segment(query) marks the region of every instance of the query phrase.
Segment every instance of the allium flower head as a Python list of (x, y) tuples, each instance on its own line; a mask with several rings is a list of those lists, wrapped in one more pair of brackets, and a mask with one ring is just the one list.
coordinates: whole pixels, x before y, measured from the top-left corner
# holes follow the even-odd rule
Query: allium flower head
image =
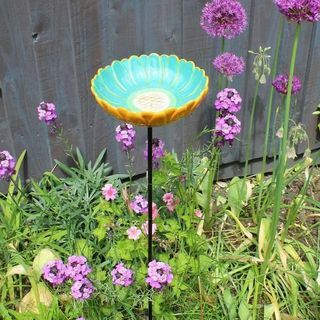
[[(149, 234), (149, 223), (147, 220), (146, 222), (142, 224), (141, 228), (146, 236), (147, 235)], [(152, 223), (152, 235), (156, 232), (157, 226), (155, 223)]]
[(238, 1), (234, 0), (213, 0), (205, 5), (202, 11), (202, 14), (200, 22), (201, 27), (207, 32), (209, 36), (214, 37), (223, 37), (229, 39), (233, 38), (242, 33), (246, 29), (247, 25), (247, 19), (246, 12), (242, 5)]
[(54, 104), (52, 103), (45, 102), (41, 102), (39, 106), (37, 108), (38, 113), (38, 117), (40, 121), (44, 121), (47, 125), (49, 125), (53, 123), (57, 117), (56, 109)]
[(291, 21), (299, 23), (303, 21), (315, 22), (320, 20), (320, 0), (274, 0), (274, 2), (278, 7), (280, 12), (286, 16)]
[[(277, 76), (272, 83), (272, 84), (279, 93), (284, 94), (286, 95), (288, 90), (289, 75), (281, 74)], [(298, 93), (301, 89), (302, 85), (300, 80), (297, 76), (293, 76), (292, 93), (293, 95)]]
[(122, 144), (122, 150), (124, 151), (128, 151), (133, 150), (135, 146), (136, 132), (131, 124), (126, 123), (116, 127), (116, 134), (115, 136), (116, 140)]
[(113, 186), (112, 184), (105, 184), (105, 185), (102, 189), (102, 193), (105, 198), (105, 200), (109, 201), (111, 200), (115, 200), (115, 199), (117, 195), (117, 191)]
[(66, 268), (66, 273), (67, 277), (76, 281), (80, 281), (84, 278), (92, 271), (87, 262), (87, 259), (83, 256), (71, 256), (68, 258), (68, 262)]
[(118, 286), (122, 286), (126, 287), (130, 286), (133, 282), (133, 272), (131, 269), (125, 268), (123, 263), (120, 263), (115, 266), (115, 267), (111, 272), (113, 284)]
[(54, 261), (50, 261), (43, 267), (42, 274), (43, 278), (49, 282), (53, 287), (55, 287), (61, 284), (67, 279), (66, 272), (66, 267), (63, 262), (64, 261), (58, 260), (52, 260)]
[(239, 93), (235, 89), (231, 88), (225, 88), (217, 94), (217, 98), (215, 102), (215, 106), (216, 110), (220, 111), (223, 113), (231, 113), (238, 112), (241, 108), (242, 99)]
[(245, 66), (245, 62), (244, 58), (236, 56), (235, 54), (227, 52), (224, 53), (216, 57), (213, 61), (214, 68), (220, 73), (227, 77), (230, 80), (232, 80), (233, 76), (240, 75), (244, 70)]
[(136, 227), (134, 226), (131, 227), (127, 230), (128, 238), (136, 241), (137, 240), (139, 239), (142, 233), (142, 231)]
[(158, 262), (154, 260), (149, 263), (148, 268), (148, 277), (146, 278), (146, 282), (153, 288), (161, 290), (166, 285), (172, 282), (173, 278), (173, 276), (171, 268), (168, 264), (162, 262)]
[(77, 300), (82, 301), (89, 299), (92, 295), (95, 289), (91, 281), (86, 278), (83, 278), (80, 280), (75, 281), (71, 288), (71, 293), (73, 297)]
[(148, 201), (141, 195), (137, 195), (134, 200), (130, 204), (131, 209), (136, 213), (138, 214), (142, 214), (148, 211)]
[(9, 179), (15, 172), (15, 168), (16, 162), (15, 160), (8, 151), (5, 150), (0, 152), (0, 179)]
[[(164, 147), (165, 145), (163, 141), (157, 138), (154, 138), (152, 141), (152, 158), (154, 167), (157, 168), (159, 167), (159, 159), (161, 159), (165, 155), (164, 151)], [(147, 161), (148, 157), (148, 143), (146, 140), (146, 147), (144, 151), (144, 157)]]
[(241, 131), (241, 123), (237, 118), (236, 116), (231, 114), (226, 114), (228, 115), (217, 117), (216, 119), (216, 123), (215, 132), (216, 142), (217, 146), (222, 146), (226, 142), (227, 142), (231, 145), (233, 142), (237, 134), (238, 135)]

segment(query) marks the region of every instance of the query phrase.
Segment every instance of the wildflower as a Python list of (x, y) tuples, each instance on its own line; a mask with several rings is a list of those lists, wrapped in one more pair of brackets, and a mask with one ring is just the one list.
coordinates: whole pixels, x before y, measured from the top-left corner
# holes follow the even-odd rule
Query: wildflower
[(9, 179), (15, 172), (15, 168), (16, 162), (15, 160), (8, 151), (4, 150), (0, 152), (0, 179)]
[(203, 219), (203, 214), (201, 210), (200, 209), (196, 209), (194, 212), (195, 216), (201, 219)]
[(241, 123), (237, 118), (236, 116), (231, 114), (226, 114), (228, 115), (217, 117), (216, 120), (216, 129), (215, 127), (216, 142), (217, 146), (222, 146), (226, 142), (227, 142), (231, 145), (233, 142), (237, 134), (238, 135), (241, 131)]
[(131, 227), (127, 230), (128, 238), (136, 241), (137, 240), (140, 238), (142, 232), (141, 231), (141, 230), (134, 226)]
[(40, 121), (44, 121), (47, 125), (49, 125), (53, 123), (57, 117), (56, 109), (54, 104), (52, 103), (45, 102), (41, 102), (37, 108), (38, 113), (38, 117)]
[[(272, 83), (272, 84), (279, 93), (284, 94), (286, 95), (287, 93), (289, 78), (289, 76), (284, 74), (281, 74), (277, 76)], [(301, 89), (302, 85), (300, 80), (299, 77), (295, 76), (293, 76), (292, 90), (292, 94), (294, 95), (298, 93)]]
[(224, 53), (216, 57), (213, 61), (214, 68), (220, 73), (227, 77), (231, 82), (233, 77), (233, 76), (240, 75), (244, 70), (245, 66), (245, 62), (244, 58), (236, 56), (235, 54), (227, 52)]
[[(153, 164), (155, 168), (158, 168), (160, 164), (159, 163), (159, 158), (160, 160), (163, 156), (164, 158), (164, 147), (165, 145), (163, 141), (157, 138), (154, 138), (152, 141), (152, 156)], [(146, 148), (144, 151), (144, 157), (147, 161), (148, 157), (148, 143), (146, 140)]]
[(66, 267), (63, 262), (64, 261), (58, 260), (52, 260), (54, 261), (49, 261), (43, 268), (43, 272), (42, 274), (44, 279), (48, 281), (54, 287), (55, 287), (61, 284), (67, 279), (66, 272)]
[(83, 256), (71, 256), (68, 258), (68, 262), (66, 268), (66, 276), (76, 281), (80, 281), (84, 278), (92, 271), (87, 262), (87, 259)]
[[(148, 229), (149, 231), (149, 222), (147, 221), (144, 223), (143, 223), (141, 227), (145, 235), (148, 235), (149, 234)], [(154, 222), (152, 225), (152, 235), (156, 232), (157, 226)]]
[(80, 317), (75, 320), (87, 320), (83, 317)]
[(148, 268), (148, 277), (146, 278), (146, 282), (153, 288), (161, 290), (166, 285), (172, 282), (173, 278), (173, 276), (171, 268), (168, 264), (162, 262), (158, 262), (154, 260), (149, 263)]
[(76, 300), (83, 301), (89, 299), (92, 295), (95, 289), (91, 281), (86, 278), (83, 278), (80, 280), (75, 281), (71, 288), (71, 294)]
[(140, 214), (144, 213), (148, 211), (148, 201), (141, 195), (137, 195), (134, 200), (130, 204), (131, 209), (138, 214)]
[(172, 193), (167, 193), (165, 194), (164, 194), (163, 198), (162, 198), (165, 203), (166, 203), (166, 208), (167, 206), (168, 211), (172, 212), (174, 211), (176, 206), (178, 203), (178, 201), (174, 199), (174, 197)]
[(115, 199), (117, 195), (117, 190), (111, 185), (113, 184), (105, 184), (105, 185), (102, 189), (102, 193), (105, 198), (105, 200), (110, 201), (115, 200)]
[(217, 98), (215, 102), (215, 109), (224, 113), (231, 113), (238, 112), (241, 108), (242, 99), (239, 93), (235, 89), (231, 88), (225, 88), (225, 89), (221, 91), (217, 94)]
[(279, 9), (280, 13), (284, 14), (289, 20), (295, 22), (299, 23), (303, 21), (315, 22), (320, 20), (320, 0), (274, 0), (274, 4), (275, 3)]
[(116, 127), (116, 132), (115, 139), (122, 144), (122, 150), (124, 151), (128, 151), (133, 150), (135, 146), (136, 132), (131, 124), (126, 123)]
[(214, 37), (223, 37), (229, 39), (233, 38), (242, 33), (246, 29), (247, 25), (247, 19), (246, 12), (242, 5), (238, 1), (234, 0), (214, 0), (209, 3), (207, 3), (203, 9), (200, 23), (201, 27), (206, 31), (209, 36)]
[(131, 269), (125, 268), (123, 263), (120, 263), (115, 266), (115, 267), (111, 272), (113, 284), (118, 286), (122, 286), (126, 287), (130, 286), (133, 282), (133, 272)]

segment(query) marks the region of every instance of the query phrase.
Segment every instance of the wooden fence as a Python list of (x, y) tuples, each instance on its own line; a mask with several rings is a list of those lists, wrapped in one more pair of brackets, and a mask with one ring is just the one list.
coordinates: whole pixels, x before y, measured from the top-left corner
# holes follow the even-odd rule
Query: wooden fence
[[(114, 138), (114, 129), (119, 122), (103, 112), (95, 102), (89, 90), (90, 81), (97, 69), (110, 63), (115, 59), (152, 52), (174, 54), (193, 61), (207, 71), (211, 79), (210, 93), (206, 101), (193, 115), (174, 124), (155, 129), (156, 136), (164, 139), (168, 150), (174, 149), (180, 153), (206, 125), (212, 127), (214, 115), (213, 102), (217, 84), (211, 61), (220, 51), (220, 40), (209, 38), (199, 25), (201, 10), (206, 1), (202, 0), (15, 0), (0, 0), (0, 149), (7, 149), (17, 157), (24, 148), (28, 151), (27, 162), (24, 168), (25, 176), (39, 177), (44, 171), (53, 168), (54, 159), (65, 160), (63, 148), (56, 138), (49, 135), (46, 126), (37, 120), (36, 107), (42, 100), (55, 102), (67, 136), (74, 146), (78, 146), (88, 159), (94, 159), (104, 146), (108, 149), (107, 159), (117, 172), (122, 171), (126, 163), (126, 158)], [(271, 46), (274, 50), (280, 15), (271, 0), (241, 0), (248, 14), (249, 26), (245, 32), (233, 40), (227, 41), (226, 49), (246, 58), (247, 64), (246, 73), (234, 80), (232, 85), (240, 92), (244, 100), (240, 115), (243, 125), (242, 135), (233, 147), (224, 149), (222, 160), (225, 166), (222, 172), (223, 178), (241, 174), (241, 164), (244, 160), (245, 140), (253, 95), (254, 81), (251, 70), (253, 57), (248, 53), (248, 49), (257, 51), (259, 46)], [(319, 147), (316, 128), (317, 118), (312, 114), (320, 100), (320, 30), (316, 24), (304, 23), (298, 55), (296, 72), (303, 80), (303, 88), (293, 109), (293, 118), (305, 124), (313, 150)], [(266, 111), (266, 102), (271, 79), (263, 86), (259, 94), (254, 130), (254, 139), (251, 158), (256, 165), (262, 153)], [(294, 24), (286, 22), (284, 35), (281, 45), (280, 72), (288, 72)], [(136, 172), (143, 172), (146, 164), (142, 161), (142, 151), (145, 145), (146, 129), (138, 128), (136, 155)], [(257, 165), (251, 170), (259, 170)]]

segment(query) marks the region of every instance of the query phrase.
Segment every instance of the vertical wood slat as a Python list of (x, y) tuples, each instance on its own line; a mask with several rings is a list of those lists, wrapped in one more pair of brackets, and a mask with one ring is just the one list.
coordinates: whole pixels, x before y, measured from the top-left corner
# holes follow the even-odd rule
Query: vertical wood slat
[[(220, 41), (209, 37), (199, 26), (201, 10), (207, 0), (142, 0), (138, 1), (124, 0), (55, 0), (48, 2), (37, 0), (0, 1), (2, 8), (0, 14), (0, 82), (3, 92), (3, 100), (0, 104), (0, 133), (12, 130), (13, 142), (6, 145), (2, 142), (0, 149), (11, 148), (16, 155), (27, 147), (29, 160), (29, 176), (37, 176), (52, 167), (53, 158), (63, 159), (64, 155), (60, 146), (48, 134), (47, 128), (37, 120), (35, 108), (42, 99), (55, 102), (69, 139), (83, 151), (88, 159), (94, 159), (103, 147), (108, 147), (108, 160), (117, 172), (125, 170), (126, 158), (114, 138), (114, 129), (119, 122), (103, 112), (93, 99), (90, 90), (90, 81), (97, 69), (110, 63), (115, 59), (121, 59), (130, 55), (154, 52), (174, 54), (192, 60), (210, 75), (210, 93), (204, 104), (190, 116), (176, 123), (155, 130), (155, 134), (165, 140), (169, 150), (174, 147), (180, 154), (205, 126), (213, 127), (214, 114), (213, 103), (217, 88), (217, 76), (210, 61), (220, 52)], [(252, 58), (247, 55), (247, 49), (257, 50), (259, 45), (274, 46), (276, 37), (278, 12), (269, 1), (254, 2), (250, 0), (241, 0), (249, 15), (250, 26), (245, 33), (226, 43), (226, 49), (248, 58), (246, 74), (236, 78), (230, 85), (236, 88), (244, 98), (243, 109), (240, 115), (244, 128), (240, 142), (236, 142), (232, 148), (226, 148), (223, 153), (223, 162), (231, 165), (222, 171), (223, 177), (241, 174), (241, 163), (244, 159), (246, 131), (248, 124), (253, 93), (253, 77), (251, 73)], [(297, 64), (297, 74), (301, 76), (305, 87), (293, 109), (293, 116), (296, 120), (305, 123), (310, 136), (312, 147), (319, 147), (316, 130), (317, 118), (311, 115), (319, 101), (319, 52), (320, 34), (319, 29), (312, 32), (312, 24), (303, 24), (303, 28)], [(261, 157), (268, 88), (266, 84), (259, 95), (255, 125), (254, 141), (251, 158)], [(293, 35), (293, 25), (285, 22), (286, 30), (282, 45), (282, 49), (279, 72), (285, 72), (288, 67), (288, 57)], [(138, 128), (135, 171), (142, 173), (145, 169), (142, 153), (145, 146), (146, 128)], [(280, 103), (278, 94), (275, 103)], [(255, 163), (252, 171), (259, 166)]]

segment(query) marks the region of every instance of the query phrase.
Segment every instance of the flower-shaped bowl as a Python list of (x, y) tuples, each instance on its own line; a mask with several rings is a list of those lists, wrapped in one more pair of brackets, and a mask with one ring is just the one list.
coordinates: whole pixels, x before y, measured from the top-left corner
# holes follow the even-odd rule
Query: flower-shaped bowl
[(194, 62), (181, 59), (174, 55), (165, 55), (152, 54), (148, 55), (135, 56), (119, 61), (115, 61), (109, 66), (99, 69), (96, 75), (91, 81), (91, 90), (97, 102), (108, 112), (117, 118), (126, 122), (138, 125), (153, 126), (160, 126), (177, 120), (189, 114), (195, 110), (205, 98), (208, 92), (209, 79), (201, 68), (195, 66)]

